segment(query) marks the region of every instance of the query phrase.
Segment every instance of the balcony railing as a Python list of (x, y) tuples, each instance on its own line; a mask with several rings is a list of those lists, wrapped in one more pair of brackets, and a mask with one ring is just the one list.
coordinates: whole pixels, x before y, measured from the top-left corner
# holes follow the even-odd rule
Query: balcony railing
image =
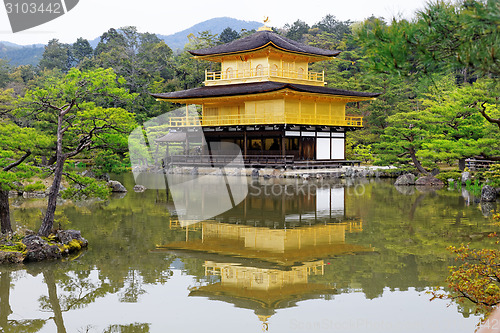
[(260, 68), (256, 68), (245, 70), (236, 70), (220, 72), (213, 72), (205, 71), (205, 81), (209, 83), (216, 81), (239, 79), (266, 78), (281, 78), (324, 83), (324, 72), (310, 72), (279, 69), (272, 69), (265, 67)]
[(263, 125), (286, 124), (309, 125), (341, 126), (352, 127), (363, 127), (363, 117), (359, 117), (347, 116), (343, 117), (311, 115), (294, 115), (278, 116), (268, 115), (260, 117), (256, 116), (234, 115), (227, 115), (223, 116), (186, 117), (172, 117), (168, 120), (171, 127), (215, 126), (226, 126), (249, 125)]

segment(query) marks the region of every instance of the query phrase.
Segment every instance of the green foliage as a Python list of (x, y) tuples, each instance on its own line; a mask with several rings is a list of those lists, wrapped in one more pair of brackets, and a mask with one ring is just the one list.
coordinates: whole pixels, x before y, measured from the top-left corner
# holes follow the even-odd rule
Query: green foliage
[(359, 159), (361, 159), (366, 163), (374, 159), (373, 158), (372, 149), (371, 145), (366, 145), (360, 144), (353, 148), (353, 150), (354, 156)]
[(474, 182), (471, 181), (473, 180), (467, 180), (465, 184), (465, 187), (469, 192), (478, 197), (481, 195), (482, 186), (484, 185), (480, 184), (478, 179), (474, 179)]
[(488, 170), (484, 173), (484, 177), (491, 182), (490, 186), (491, 185), (495, 187), (500, 187), (500, 164), (495, 164), (491, 166), (490, 166), (489, 170)]
[(28, 192), (33, 191), (44, 191), (46, 188), (44, 184), (40, 181), (36, 181), (35, 183), (25, 185), (24, 188), (24, 190)]
[(70, 46), (67, 44), (60, 43), (58, 39), (51, 39), (45, 49), (45, 50), (39, 64), (39, 68), (43, 70), (46, 69), (50, 70), (57, 69), (65, 72), (69, 69), (71, 64), (70, 55)]
[(300, 20), (296, 20), (292, 25), (285, 25), (286, 35), (287, 38), (298, 41), (302, 41), (303, 35), (304, 35), (308, 32), (310, 27), (304, 22)]
[(68, 179), (71, 186), (63, 191), (62, 192), (62, 197), (68, 199), (68, 198), (85, 199), (96, 197), (103, 199), (107, 198), (111, 192), (107, 185), (106, 181), (100, 181), (94, 178), (82, 176), (75, 172), (66, 172), (66, 178)]
[(380, 19), (370, 18), (357, 30), (357, 34), (370, 59), (373, 68), (378, 71), (395, 73), (404, 75), (419, 74), (426, 74), (461, 69), (469, 69), (480, 73), (498, 75), (500, 71), (498, 58), (500, 41), (500, 33), (497, 28), (500, 21), (500, 8), (495, 0), (462, 0), (455, 3), (444, 1), (429, 2), (423, 10), (417, 13), (417, 17), (413, 21), (393, 19), (389, 25)]
[(107, 150), (101, 150), (96, 153), (93, 158), (94, 164), (95, 162), (95, 167), (92, 169), (97, 176), (99, 176), (105, 173), (112, 173), (119, 174), (125, 172), (130, 169), (130, 160), (127, 152), (124, 157), (119, 155), (113, 150), (109, 149)]
[(462, 172), (458, 170), (454, 170), (452, 171), (448, 171), (440, 172), (438, 175), (434, 176), (438, 179), (439, 179), (445, 183), (445, 184), (448, 183), (448, 179), (453, 179), (453, 182), (456, 184), (461, 184), (461, 176)]
[(240, 37), (237, 31), (236, 31), (229, 27), (226, 27), (221, 33), (219, 37), (219, 43), (223, 44), (228, 43), (239, 38)]
[(474, 249), (462, 244), (460, 247), (450, 246), (449, 250), (456, 255), (456, 260), (463, 263), (459, 266), (450, 266), (450, 274), (447, 281), (452, 292), (448, 295), (438, 290), (433, 291), (434, 298), (449, 299), (460, 303), (469, 302), (473, 302), (475, 313), (480, 313), (486, 315), (490, 313), (495, 305), (500, 304), (500, 251), (497, 249)]
[(76, 66), (80, 65), (83, 61), (91, 59), (93, 55), (93, 50), (88, 40), (82, 38), (78, 38), (76, 42), (72, 44), (70, 52), (70, 57), (72, 64), (72, 66)]
[[(425, 111), (421, 112), (416, 112), (398, 113), (389, 117), (388, 120), (389, 126), (385, 128), (384, 132), (381, 136), (381, 141), (373, 147), (377, 150), (378, 163), (389, 164), (393, 164), (397, 166), (408, 165), (411, 161), (420, 172), (425, 172), (417, 155), (421, 155), (424, 150), (424, 145), (431, 139), (434, 126), (431, 121), (433, 115)], [(428, 167), (434, 166), (435, 161), (427, 159), (425, 162)]]
[(24, 156), (30, 153), (36, 154), (44, 151), (50, 144), (50, 139), (44, 134), (33, 128), (20, 127), (9, 121), (5, 120), (0, 120), (0, 187), (5, 190), (15, 189), (17, 182), (30, 178), (41, 171), (31, 163), (33, 160), (33, 155), (27, 156), (26, 163), (22, 163), (11, 169), (4, 170), (11, 165), (23, 159)]

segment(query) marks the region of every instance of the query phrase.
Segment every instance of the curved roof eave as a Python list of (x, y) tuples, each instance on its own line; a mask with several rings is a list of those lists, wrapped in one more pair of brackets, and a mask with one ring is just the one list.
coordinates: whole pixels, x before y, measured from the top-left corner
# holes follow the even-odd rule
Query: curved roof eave
[(370, 99), (378, 97), (381, 93), (360, 92), (326, 87), (314, 86), (268, 81), (264, 82), (245, 83), (216, 86), (205, 86), (186, 90), (167, 93), (151, 94), (155, 99), (178, 101), (182, 100), (227, 97), (243, 95), (260, 94), (281, 91), (279, 90), (289, 89), (296, 92), (314, 94), (333, 96), (354, 97), (358, 97)]
[(327, 57), (333, 57), (341, 53), (341, 51), (335, 50), (327, 50), (303, 44), (279, 35), (270, 31), (259, 31), (251, 35), (225, 44), (219, 45), (213, 47), (188, 51), (193, 55), (199, 57), (206, 57), (223, 55), (236, 54), (244, 52), (248, 52), (258, 50), (264, 48), (270, 44), (278, 49), (290, 52), (312, 56)]

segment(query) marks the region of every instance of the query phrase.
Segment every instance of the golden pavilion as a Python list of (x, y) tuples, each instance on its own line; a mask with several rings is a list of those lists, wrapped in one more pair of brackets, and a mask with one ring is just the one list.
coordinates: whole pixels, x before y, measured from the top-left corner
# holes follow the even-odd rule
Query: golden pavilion
[(152, 94), (157, 100), (183, 104), (188, 105), (201, 105), (201, 116), (192, 116), (187, 110), (185, 116), (169, 118), (169, 127), (175, 132), (185, 133), (184, 138), (195, 128), (201, 128), (207, 144), (229, 142), (239, 146), (246, 160), (262, 156), (276, 156), (297, 161), (343, 161), (345, 157), (345, 131), (363, 128), (363, 119), (359, 116), (349, 116), (345, 114), (346, 103), (372, 100), (381, 94), (376, 93), (351, 91), (326, 87), (324, 72), (313, 72), (309, 70), (309, 64), (314, 62), (333, 59), (342, 52), (334, 50), (327, 50), (299, 43), (274, 33), (269, 27), (263, 27), (251, 35), (219, 46), (189, 51), (197, 59), (220, 63), (221, 71), (206, 71), (204, 86), (187, 90), (157, 94)]

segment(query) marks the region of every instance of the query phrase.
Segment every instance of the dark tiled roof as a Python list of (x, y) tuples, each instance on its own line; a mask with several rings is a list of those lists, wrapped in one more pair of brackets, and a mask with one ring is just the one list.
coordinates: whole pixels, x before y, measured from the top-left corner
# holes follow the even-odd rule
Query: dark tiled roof
[(151, 94), (151, 96), (161, 99), (190, 99), (216, 97), (255, 94), (279, 91), (287, 88), (298, 92), (314, 93), (327, 95), (365, 97), (378, 97), (381, 93), (360, 92), (331, 88), (320, 86), (316, 86), (285, 83), (270, 81), (265, 82), (245, 83), (214, 86), (207, 86), (195, 88), (187, 90), (173, 92), (156, 94)]
[(293, 52), (314, 55), (332, 57), (341, 53), (341, 51), (333, 50), (327, 50), (307, 45), (302, 44), (298, 42), (284, 37), (270, 31), (259, 31), (251, 35), (226, 44), (220, 45), (214, 47), (189, 51), (192, 55), (199, 56), (206, 56), (223, 54), (240, 53), (246, 51), (260, 49), (270, 44), (278, 48)]
[(165, 135), (155, 140), (157, 142), (182, 142), (186, 141), (186, 133), (184, 132), (170, 132)]

